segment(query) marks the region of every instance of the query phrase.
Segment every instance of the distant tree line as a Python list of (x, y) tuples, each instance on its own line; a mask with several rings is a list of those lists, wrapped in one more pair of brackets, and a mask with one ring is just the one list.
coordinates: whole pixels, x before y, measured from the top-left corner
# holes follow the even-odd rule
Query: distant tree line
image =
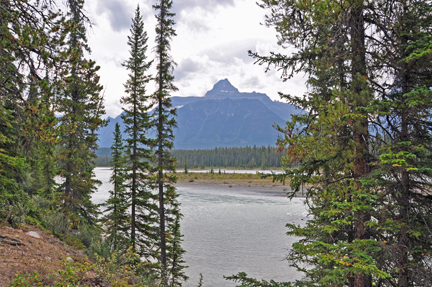
[[(242, 147), (205, 149), (191, 150), (172, 150), (171, 152), (172, 156), (177, 158), (177, 168), (184, 168), (186, 162), (186, 166), (190, 169), (211, 167), (236, 168), (259, 168), (263, 169), (270, 168), (278, 168), (282, 167), (282, 160), (281, 156), (284, 155), (284, 151), (278, 151), (278, 148), (269, 146), (263, 146), (259, 147), (255, 146), (250, 146)], [(110, 166), (111, 159), (109, 148), (102, 148), (97, 151), (98, 156), (95, 161), (98, 166)]]
[(263, 146), (259, 147), (255, 146), (245, 146), (247, 147), (221, 148), (217, 148), (204, 150), (174, 150), (170, 152), (177, 158), (177, 167), (180, 168), (184, 167), (186, 162), (187, 168), (219, 167), (256, 168), (260, 168), (264, 169), (267, 168), (282, 167), (281, 155), (284, 153), (278, 152), (278, 148), (269, 146)]

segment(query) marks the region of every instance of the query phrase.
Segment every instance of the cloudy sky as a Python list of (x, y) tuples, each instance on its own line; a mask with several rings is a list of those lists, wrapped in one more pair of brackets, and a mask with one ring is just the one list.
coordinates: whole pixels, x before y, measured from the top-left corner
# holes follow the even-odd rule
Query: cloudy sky
[[(257, 6), (255, 0), (173, 0), (177, 35), (172, 42), (172, 55), (177, 64), (174, 74), (176, 86), (180, 89), (172, 96), (203, 96), (218, 80), (228, 78), (230, 82), (242, 92), (263, 92), (274, 100), (279, 100), (278, 91), (300, 96), (305, 90), (303, 76), (298, 76), (285, 83), (280, 80), (280, 73), (273, 71), (265, 73), (263, 67), (254, 64), (252, 59), (248, 56), (247, 50), (257, 51), (263, 55), (273, 51), (283, 51), (276, 43), (276, 34), (273, 28), (268, 28), (262, 25), (266, 11)], [(123, 83), (127, 80), (127, 72), (121, 64), (129, 55), (127, 43), (131, 21), (138, 4), (144, 17), (145, 28), (149, 37), (149, 57), (154, 58), (155, 18), (152, 6), (156, 0), (88, 0), (85, 9), (95, 25), (89, 31), (89, 43), (92, 50), (91, 58), (97, 61), (100, 66), (101, 82), (105, 88), (105, 96), (107, 116), (114, 117), (121, 113), (120, 97), (124, 95)], [(148, 90), (153, 91), (155, 87), (152, 83)]]

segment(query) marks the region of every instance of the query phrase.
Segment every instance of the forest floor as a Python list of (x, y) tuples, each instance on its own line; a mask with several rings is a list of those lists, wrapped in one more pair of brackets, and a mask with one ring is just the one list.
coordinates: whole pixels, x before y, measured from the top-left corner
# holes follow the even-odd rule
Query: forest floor
[(89, 265), (87, 258), (82, 251), (71, 247), (57, 238), (35, 226), (20, 225), (17, 229), (4, 225), (0, 225), (0, 287), (7, 286), (15, 279), (15, 283), (9, 286), (29, 286), (24, 283), (28, 283), (37, 286), (52, 286), (54, 282), (58, 282), (63, 281), (61, 277), (67, 277), (68, 281), (73, 280), (72, 276), (79, 276), (80, 283), (89, 286), (100, 286), (94, 271), (81, 268)]

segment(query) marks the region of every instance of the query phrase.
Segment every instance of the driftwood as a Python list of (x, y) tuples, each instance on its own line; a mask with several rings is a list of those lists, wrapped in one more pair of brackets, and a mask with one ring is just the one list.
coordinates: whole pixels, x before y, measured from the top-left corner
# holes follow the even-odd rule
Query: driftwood
[(5, 243), (11, 245), (17, 246), (26, 245), (17, 239), (9, 237), (10, 236), (2, 235), (0, 233), (0, 242)]

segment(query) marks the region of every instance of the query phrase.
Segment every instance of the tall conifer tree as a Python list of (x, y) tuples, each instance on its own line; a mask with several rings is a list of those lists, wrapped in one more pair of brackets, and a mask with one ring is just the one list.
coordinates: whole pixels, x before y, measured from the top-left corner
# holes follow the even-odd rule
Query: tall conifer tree
[[(271, 11), (266, 23), (277, 28), (280, 43), (296, 47), (299, 51), (291, 56), (275, 54), (268, 57), (252, 54), (260, 64), (273, 65), (281, 68), (286, 79), (299, 71), (308, 73), (309, 93), (302, 98), (284, 96), (291, 102), (308, 111), (306, 115), (293, 117), (286, 128), (280, 128), (286, 138), (278, 143), (282, 146), (289, 145), (284, 164), (299, 162), (302, 167), (287, 171), (281, 178), (288, 176), (294, 189), (298, 190), (302, 184), (308, 184), (307, 201), (314, 218), (304, 227), (289, 225), (289, 234), (303, 237), (294, 246), (288, 257), (291, 263), (306, 274), (309, 280), (302, 283), (313, 286), (398, 286), (427, 285), (428, 275), (420, 270), (429, 270), (430, 242), (420, 235), (430, 227), (430, 206), (427, 178), (431, 175), (423, 168), (428, 162), (424, 152), (428, 150), (430, 130), (423, 116), (427, 114), (430, 90), (421, 87), (431, 87), (426, 77), (429, 53), (415, 51), (428, 37), (426, 31), (430, 31), (430, 5), (422, 1), (375, 1), (367, 4), (362, 1), (311, 1), (263, 1), (261, 6)], [(411, 61), (419, 56), (424, 62)], [(315, 267), (304, 268), (305, 263)], [(421, 255), (413, 250), (422, 250)]]
[(375, 164), (380, 167), (373, 173), (371, 182), (379, 189), (382, 195), (380, 199), (381, 207), (377, 217), (380, 222), (384, 222), (393, 228), (387, 228), (384, 235), (386, 243), (382, 248), (378, 262), (383, 270), (393, 275), (381, 284), (403, 286), (427, 286), (432, 284), (431, 245), (430, 231), (432, 226), (432, 196), (429, 188), (432, 174), (429, 169), (431, 165), (430, 161), (432, 125), (429, 117), (430, 113), (432, 92), (428, 87), (432, 87), (431, 71), (432, 53), (424, 49), (430, 45), (432, 25), (432, 4), (425, 1), (397, 1), (390, 3), (384, 3), (390, 7), (380, 16), (387, 20), (378, 32), (388, 45), (375, 50), (375, 63), (382, 63), (390, 77), (382, 78), (380, 84), (387, 90), (377, 89), (378, 96), (370, 105), (369, 109), (379, 115), (373, 123), (375, 130), (380, 136), (375, 138), (380, 148), (378, 152), (379, 158)]
[(146, 54), (147, 50), (147, 33), (144, 29), (144, 25), (139, 7), (137, 7), (128, 38), (128, 44), (130, 48), (130, 58), (122, 64), (129, 72), (129, 78), (125, 84), (127, 96), (122, 97), (121, 101), (124, 106), (122, 118), (126, 126), (126, 132), (128, 135), (126, 142), (127, 165), (128, 169), (127, 187), (130, 193), (131, 203), (131, 243), (141, 255), (146, 257), (150, 262), (155, 257), (153, 248), (157, 241), (157, 234), (156, 230), (157, 218), (157, 207), (156, 202), (157, 198), (152, 192), (150, 183), (150, 179), (152, 175), (152, 169), (151, 165), (153, 157), (152, 149), (155, 141), (149, 138), (149, 133), (152, 127), (152, 121), (149, 112), (152, 108), (152, 103), (149, 95), (146, 95), (146, 86), (152, 77), (147, 72), (153, 61), (148, 61)]
[(84, 52), (90, 52), (87, 42), (85, 24), (88, 20), (83, 12), (84, 0), (69, 0), (67, 4), (69, 9), (68, 13), (69, 27), (67, 42), (68, 65), (64, 71), (64, 80), (57, 106), (57, 112), (62, 114), (59, 127), (60, 147), (60, 175), (65, 181), (58, 187), (58, 195), (65, 212), (76, 222), (95, 222), (98, 211), (96, 207), (91, 201), (91, 194), (96, 191), (97, 186), (100, 182), (94, 178), (94, 153), (97, 146), (97, 140), (96, 131), (105, 123), (100, 117), (105, 113), (101, 93), (102, 87), (99, 83), (97, 72), (99, 68), (94, 61), (85, 59)]
[[(43, 2), (30, 3), (21, 0), (1, 1), (0, 16), (0, 114), (1, 138), (0, 148), (2, 169), (1, 176), (11, 185), (4, 194), (11, 199), (18, 190), (33, 194), (38, 193), (51, 193), (54, 183), (54, 173), (55, 161), (53, 154), (55, 143), (53, 132), (56, 121), (52, 109), (54, 97), (52, 87), (60, 69), (56, 69), (60, 64), (59, 58), (62, 45), (64, 23), (50, 3)], [(23, 164), (25, 158), (28, 164)], [(23, 201), (26, 196), (20, 196)]]
[[(153, 8), (157, 11), (156, 16), (157, 21), (156, 28), (156, 52), (157, 72), (156, 76), (157, 90), (154, 95), (154, 99), (156, 103), (155, 114), (156, 121), (155, 125), (156, 129), (155, 163), (156, 165), (157, 178), (156, 183), (159, 194), (159, 209), (160, 259), (163, 284), (168, 284), (169, 276), (178, 284), (179, 275), (183, 269), (181, 257), (184, 252), (180, 245), (181, 237), (180, 232), (176, 224), (181, 216), (177, 199), (178, 195), (173, 184), (176, 180), (175, 171), (175, 159), (171, 156), (170, 151), (173, 146), (173, 129), (176, 125), (175, 117), (176, 115), (176, 109), (172, 107), (170, 96), (171, 92), (178, 90), (173, 83), (174, 77), (172, 74), (175, 64), (170, 54), (170, 42), (173, 36), (176, 36), (173, 17), (176, 15), (171, 12), (172, 6), (172, 0), (159, 0)], [(168, 243), (167, 234), (172, 238), (177, 238), (173, 241)], [(168, 263), (174, 264), (171, 269)], [(168, 249), (172, 251), (169, 255)], [(171, 274), (168, 272), (176, 272)]]
[(130, 230), (128, 211), (129, 206), (130, 208), (130, 200), (126, 194), (125, 181), (127, 176), (126, 169), (126, 163), (124, 153), (123, 141), (120, 129), (120, 125), (116, 122), (114, 134), (114, 141), (111, 147), (111, 159), (112, 174), (110, 180), (113, 186), (113, 190), (110, 191), (110, 197), (105, 204), (106, 207), (105, 214), (101, 221), (103, 223), (106, 234), (107, 234), (106, 239), (110, 241), (114, 250), (126, 250), (130, 241), (129, 228)]

